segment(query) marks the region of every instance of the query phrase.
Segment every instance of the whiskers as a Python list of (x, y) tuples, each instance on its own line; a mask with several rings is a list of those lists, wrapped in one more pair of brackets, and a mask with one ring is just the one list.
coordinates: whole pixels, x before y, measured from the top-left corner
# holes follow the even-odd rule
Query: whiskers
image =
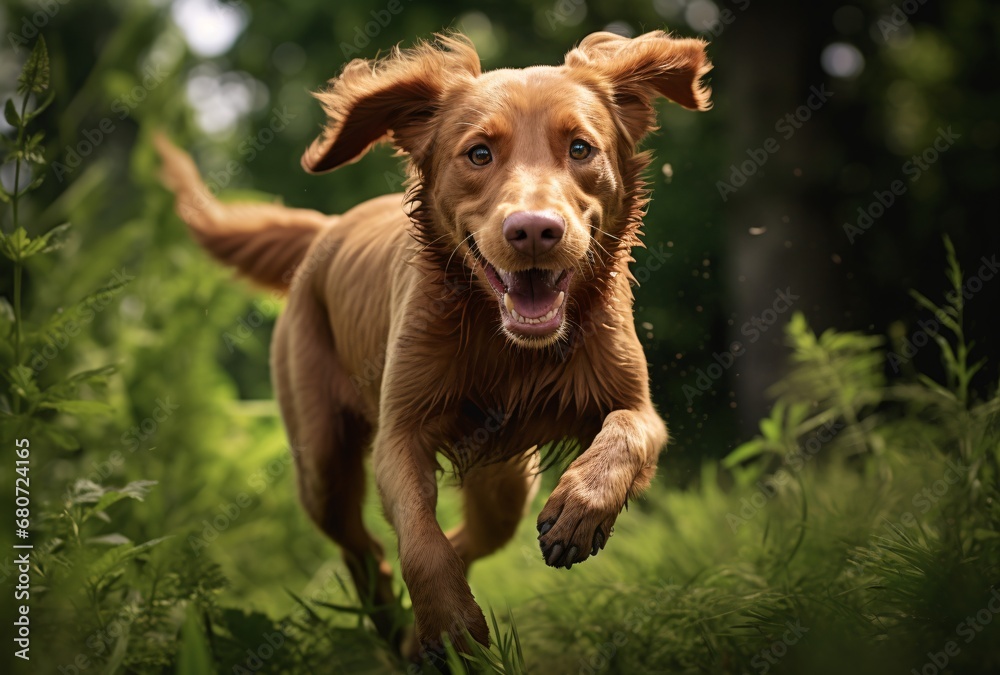
[(623, 239), (612, 234), (600, 228), (595, 225), (590, 226), (596, 231), (606, 236), (619, 242), (623, 242)]
[[(625, 240), (610, 233), (592, 224), (592, 229), (596, 232), (601, 234), (617, 242), (614, 247), (616, 253), (623, 248), (628, 248), (627, 243)], [(604, 246), (597, 238), (592, 236), (591, 241), (594, 245), (598, 247), (603, 254), (606, 260), (613, 260), (615, 255)]]
[[(472, 237), (471, 231), (462, 241), (458, 242), (458, 245), (451, 251), (451, 255), (448, 256), (448, 261), (443, 265), (446, 270), (451, 267), (451, 262), (455, 255), (465, 242), (469, 241)], [(469, 255), (469, 251), (466, 251), (462, 259), (463, 264), (465, 261), (465, 256)]]
[(440, 241), (448, 237), (448, 234), (443, 234), (431, 240), (427, 241), (422, 241), (423, 245), (418, 253), (423, 253), (432, 247)]
[(474, 233), (470, 233), (456, 245), (446, 261), (443, 269), (447, 273), (451, 268), (452, 261), (455, 255), (462, 246), (468, 242), (468, 245), (463, 255), (461, 262), (463, 281), (469, 284), (473, 283), (473, 279), (477, 268), (482, 268), (484, 263), (477, 254), (478, 247), (474, 237)]

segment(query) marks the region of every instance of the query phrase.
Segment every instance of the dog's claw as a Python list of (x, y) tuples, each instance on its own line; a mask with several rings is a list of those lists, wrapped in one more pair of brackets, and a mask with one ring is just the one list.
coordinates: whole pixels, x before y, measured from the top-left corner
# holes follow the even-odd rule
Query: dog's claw
[(597, 503), (579, 498), (573, 486), (580, 480), (567, 481), (566, 476), (571, 474), (564, 474), (562, 481), (550, 497), (537, 520), (538, 540), (545, 563), (551, 567), (570, 569), (574, 565), (583, 563), (605, 547), (623, 502), (620, 498)]
[(599, 526), (596, 530), (593, 541), (592, 555), (596, 555), (598, 551), (603, 549), (606, 540), (605, 539), (602, 529)]
[(546, 561), (549, 566), (557, 566), (557, 563), (561, 560), (563, 552), (563, 546), (559, 543), (555, 543), (546, 556)]

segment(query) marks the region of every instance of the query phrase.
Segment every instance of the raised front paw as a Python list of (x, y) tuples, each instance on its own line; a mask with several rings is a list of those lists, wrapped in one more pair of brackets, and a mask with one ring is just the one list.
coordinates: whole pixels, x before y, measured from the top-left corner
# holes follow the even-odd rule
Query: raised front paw
[(606, 491), (590, 488), (567, 473), (548, 500), (537, 521), (541, 551), (548, 566), (571, 568), (573, 564), (579, 563), (596, 554), (604, 547), (613, 530), (614, 523), (624, 504), (624, 500), (618, 500)]

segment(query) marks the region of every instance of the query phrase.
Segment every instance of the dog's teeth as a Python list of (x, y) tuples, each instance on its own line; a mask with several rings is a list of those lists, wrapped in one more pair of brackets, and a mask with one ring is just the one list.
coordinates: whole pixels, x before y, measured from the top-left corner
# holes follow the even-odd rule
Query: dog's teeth
[(521, 315), (516, 311), (513, 300), (508, 293), (504, 294), (503, 299), (504, 305), (515, 322), (530, 325), (545, 323), (554, 318), (557, 314), (565, 299), (565, 292), (560, 292), (555, 302), (547, 313), (540, 317), (535, 318), (525, 317)]

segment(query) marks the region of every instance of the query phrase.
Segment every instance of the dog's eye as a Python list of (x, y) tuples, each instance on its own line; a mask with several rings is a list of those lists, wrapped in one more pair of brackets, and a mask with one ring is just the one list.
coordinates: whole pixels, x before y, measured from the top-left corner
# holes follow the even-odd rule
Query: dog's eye
[(484, 145), (478, 145), (469, 150), (468, 157), (472, 163), (478, 166), (482, 166), (488, 164), (492, 161), (492, 152)]
[(591, 153), (592, 148), (590, 144), (580, 139), (575, 139), (570, 145), (569, 155), (576, 160), (582, 160), (587, 158)]

